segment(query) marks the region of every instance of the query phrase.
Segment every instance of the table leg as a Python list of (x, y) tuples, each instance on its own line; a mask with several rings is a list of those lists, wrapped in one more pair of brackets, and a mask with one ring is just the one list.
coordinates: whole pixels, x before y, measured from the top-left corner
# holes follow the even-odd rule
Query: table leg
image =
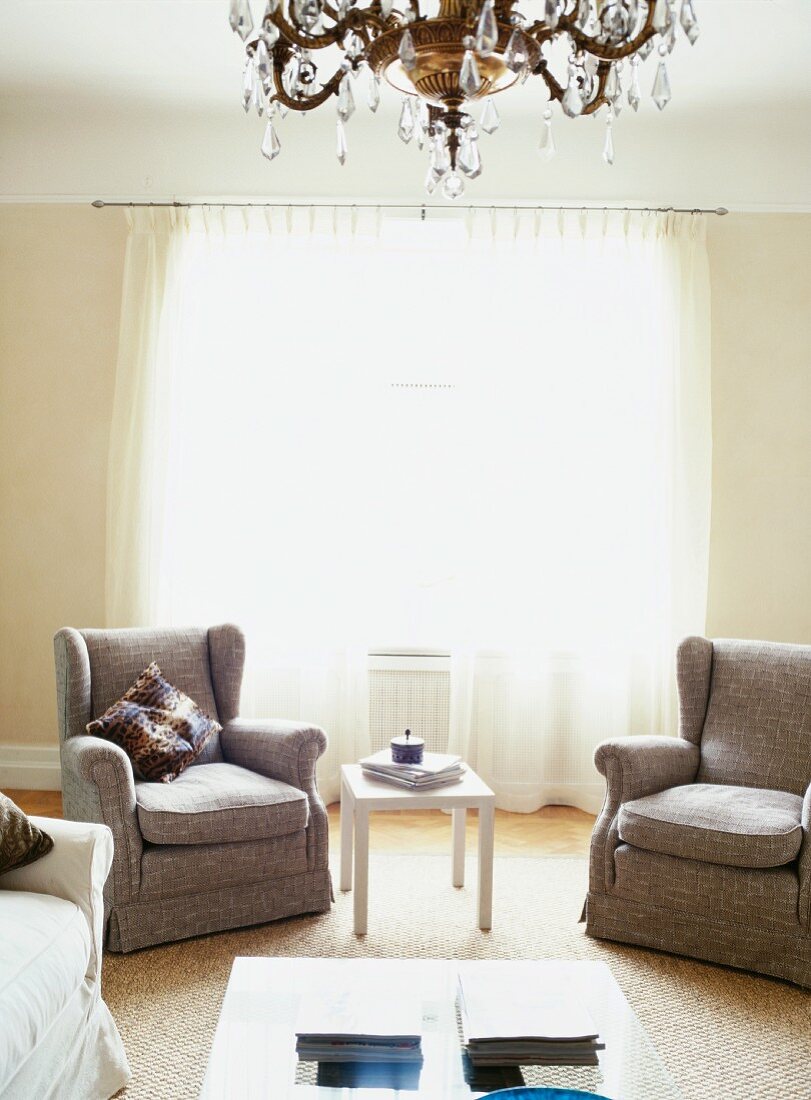
[(478, 923), (481, 930), (489, 930), (492, 926), (493, 862), (494, 840), (494, 799), (490, 799), (481, 804), (478, 811), (478, 863)]
[(354, 931), (356, 935), (364, 935), (367, 931), (368, 897), (368, 848), (369, 812), (365, 806), (355, 805), (355, 840), (354, 847), (355, 869), (354, 894)]
[(353, 855), (352, 857), (354, 805), (351, 793), (345, 780), (342, 775), (340, 802), (340, 890), (345, 891), (352, 890)]
[(453, 852), (452, 879), (453, 887), (464, 887), (464, 875), (466, 813), (466, 808), (453, 808), (452, 813), (452, 846)]

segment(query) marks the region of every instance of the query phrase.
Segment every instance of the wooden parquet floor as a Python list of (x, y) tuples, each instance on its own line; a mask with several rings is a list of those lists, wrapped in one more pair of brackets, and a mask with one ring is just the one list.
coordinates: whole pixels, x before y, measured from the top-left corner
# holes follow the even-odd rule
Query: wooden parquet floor
[[(497, 855), (529, 856), (548, 855), (585, 856), (594, 822), (593, 816), (575, 808), (564, 806), (549, 806), (530, 814), (520, 814), (496, 810), (495, 849)], [(370, 847), (375, 850), (401, 852), (449, 852), (451, 841), (451, 817), (440, 810), (425, 811), (399, 811), (371, 814)], [(27, 813), (47, 817), (62, 817), (61, 794), (57, 792), (7, 789), (3, 792)], [(331, 847), (336, 851), (339, 846), (339, 807), (337, 803), (328, 807)], [(468, 850), (473, 851), (476, 838), (476, 814), (469, 813), (467, 825)]]

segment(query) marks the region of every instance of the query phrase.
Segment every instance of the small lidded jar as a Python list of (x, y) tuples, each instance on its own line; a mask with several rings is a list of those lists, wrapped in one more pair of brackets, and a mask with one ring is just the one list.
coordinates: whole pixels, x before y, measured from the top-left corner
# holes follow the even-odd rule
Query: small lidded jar
[(406, 729), (404, 736), (393, 737), (390, 742), (393, 762), (399, 764), (421, 764), (423, 760), (424, 746), (424, 739), (417, 737), (412, 737), (410, 729)]

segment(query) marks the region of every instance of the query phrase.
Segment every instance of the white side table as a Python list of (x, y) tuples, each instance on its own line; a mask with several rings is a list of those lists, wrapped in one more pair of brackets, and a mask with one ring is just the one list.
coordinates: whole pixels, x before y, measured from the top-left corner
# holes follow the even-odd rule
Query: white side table
[(469, 768), (461, 782), (433, 790), (417, 792), (366, 777), (360, 765), (343, 765), (341, 771), (341, 856), (340, 889), (345, 892), (353, 889), (353, 832), (354, 839), (354, 931), (358, 936), (367, 933), (368, 891), (368, 856), (369, 812), (374, 811), (428, 809), (452, 810), (452, 884), (459, 887), (464, 885), (465, 823), (467, 809), (478, 809), (478, 925), (484, 931), (492, 927), (492, 893), (495, 795), (479, 776)]

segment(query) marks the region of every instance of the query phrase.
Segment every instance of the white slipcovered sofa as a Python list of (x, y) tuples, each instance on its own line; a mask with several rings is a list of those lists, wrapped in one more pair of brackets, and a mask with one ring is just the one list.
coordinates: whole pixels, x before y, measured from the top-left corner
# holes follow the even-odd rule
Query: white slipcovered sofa
[(55, 840), (53, 850), (36, 862), (0, 876), (0, 1099), (7, 1100), (105, 1100), (129, 1082), (130, 1072), (120, 1035), (100, 991), (104, 907), (102, 891), (114, 856), (112, 834), (106, 826), (50, 819), (31, 818)]

